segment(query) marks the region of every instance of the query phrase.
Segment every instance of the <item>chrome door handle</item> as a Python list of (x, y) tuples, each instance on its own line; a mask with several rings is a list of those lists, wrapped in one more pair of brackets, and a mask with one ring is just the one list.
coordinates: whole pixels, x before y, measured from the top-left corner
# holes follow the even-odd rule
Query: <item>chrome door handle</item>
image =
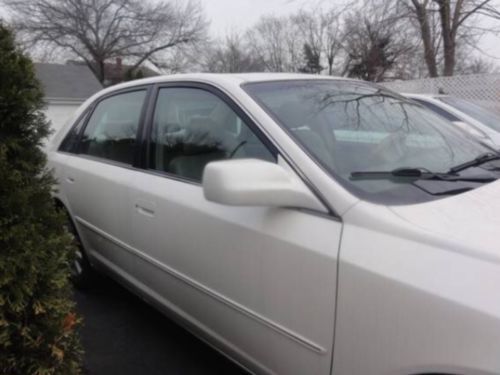
[(71, 177), (66, 177), (66, 181), (70, 183), (74, 183), (75, 181), (75, 179)]

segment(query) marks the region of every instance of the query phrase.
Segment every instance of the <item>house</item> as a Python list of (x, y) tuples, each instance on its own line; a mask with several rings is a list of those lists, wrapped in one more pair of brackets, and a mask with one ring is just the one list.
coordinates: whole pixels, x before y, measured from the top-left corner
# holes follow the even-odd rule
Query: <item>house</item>
[(52, 128), (56, 131), (61, 128), (74, 112), (84, 101), (95, 93), (101, 90), (102, 86), (88, 67), (84, 65), (66, 64), (36, 63), (34, 64), (36, 76), (41, 83), (45, 93), (44, 99), (47, 105), (45, 112), (46, 116), (51, 122)]
[[(132, 65), (122, 63), (122, 58), (118, 57), (112, 62), (106, 62), (104, 65), (104, 79), (103, 83), (105, 87), (134, 79), (153, 77), (161, 74), (143, 65), (134, 68), (134, 66)], [(68, 60), (67, 64), (82, 66), (87, 66), (85, 62), (82, 61)]]
[(104, 84), (107, 86), (113, 85), (121, 82), (130, 80), (134, 79), (154, 77), (160, 74), (145, 66), (140, 66), (132, 72), (130, 71), (133, 66), (131, 65), (123, 64), (121, 58), (116, 58), (114, 63), (105, 63), (104, 68), (104, 73), (105, 79)]

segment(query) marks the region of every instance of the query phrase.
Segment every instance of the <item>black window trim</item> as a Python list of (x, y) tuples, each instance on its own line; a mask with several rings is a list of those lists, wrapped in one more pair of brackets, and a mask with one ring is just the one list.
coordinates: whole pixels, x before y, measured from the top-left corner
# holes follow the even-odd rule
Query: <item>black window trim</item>
[(277, 162), (279, 152), (275, 146), (255, 123), (236, 102), (220, 89), (212, 85), (206, 83), (186, 81), (178, 81), (174, 82), (163, 82), (155, 84), (150, 99), (141, 139), (141, 151), (138, 162), (138, 166), (144, 171), (175, 180), (180, 182), (184, 182), (196, 185), (201, 185), (201, 181), (196, 181), (192, 179), (167, 172), (156, 170), (150, 167), (150, 136), (152, 131), (156, 105), (159, 93), (161, 89), (178, 88), (185, 88), (202, 90), (212, 94), (228, 105), (245, 124), (258, 138), (275, 159)]
[[(152, 84), (146, 84), (144, 85), (139, 85), (116, 90), (105, 94), (97, 98), (90, 104), (74, 122), (61, 143), (58, 148), (58, 152), (68, 153), (80, 157), (116, 166), (135, 169), (138, 168), (139, 155), (140, 155), (142, 147), (142, 136), (144, 124), (146, 117), (153, 86)], [(82, 137), (90, 119), (94, 113), (98, 105), (105, 100), (118, 95), (134, 92), (137, 91), (145, 91), (145, 95), (139, 118), (139, 122), (136, 137), (136, 142), (137, 146), (135, 148), (132, 165), (118, 161), (85, 154), (80, 152)], [(77, 140), (74, 144), (71, 150), (66, 151), (60, 150), (66, 138), (70, 133), (78, 124), (80, 120), (86, 116), (84, 123), (77, 136)]]

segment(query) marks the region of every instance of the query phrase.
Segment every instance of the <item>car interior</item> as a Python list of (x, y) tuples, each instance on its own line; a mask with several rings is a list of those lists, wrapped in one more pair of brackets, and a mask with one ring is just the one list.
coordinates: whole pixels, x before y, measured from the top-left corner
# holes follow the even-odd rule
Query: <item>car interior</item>
[(200, 182), (205, 165), (212, 161), (236, 158), (256, 158), (268, 160), (274, 160), (271, 154), (260, 140), (236, 114), (222, 101), (207, 101), (204, 106), (193, 107), (193, 103), (173, 98), (166, 103), (159, 103), (156, 110), (151, 141), (151, 165), (154, 169), (180, 176)]
[(90, 118), (81, 141), (79, 152), (84, 154), (132, 165), (133, 159), (137, 132), (142, 105), (143, 101), (137, 99), (137, 93), (143, 93), (141, 92), (120, 95), (101, 102)]

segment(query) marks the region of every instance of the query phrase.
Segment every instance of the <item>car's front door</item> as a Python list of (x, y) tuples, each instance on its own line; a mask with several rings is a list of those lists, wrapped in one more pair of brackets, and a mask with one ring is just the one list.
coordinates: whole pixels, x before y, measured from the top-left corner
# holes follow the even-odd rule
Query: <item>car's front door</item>
[(149, 169), (135, 176), (131, 193), (132, 224), (135, 250), (139, 259), (132, 273), (151, 296), (201, 329), (213, 340), (258, 372), (289, 374), (328, 374), (330, 370), (333, 338), (336, 286), (336, 267), (341, 228), (340, 222), (328, 216), (294, 209), (257, 207), (231, 207), (206, 201), (200, 183), (204, 166), (211, 161), (233, 158), (259, 158), (276, 162), (277, 154), (269, 150), (241, 110), (227, 104), (227, 98), (200, 87), (166, 87), (159, 89), (150, 128)]
[(67, 197), (70, 205), (69, 209), (78, 228), (87, 252), (93, 263), (98, 262), (120, 273), (131, 256), (127, 249), (131, 241), (130, 228), (130, 217), (128, 216), (129, 186), (134, 170), (132, 166), (136, 149), (136, 140), (147, 91), (145, 87), (126, 92), (116, 93), (99, 100), (89, 117), (81, 136), (71, 132), (63, 144), (63, 149), (68, 140), (73, 143), (72, 138), (80, 138), (79, 144), (70, 147), (71, 151), (65, 158), (62, 182), (63, 190)]

